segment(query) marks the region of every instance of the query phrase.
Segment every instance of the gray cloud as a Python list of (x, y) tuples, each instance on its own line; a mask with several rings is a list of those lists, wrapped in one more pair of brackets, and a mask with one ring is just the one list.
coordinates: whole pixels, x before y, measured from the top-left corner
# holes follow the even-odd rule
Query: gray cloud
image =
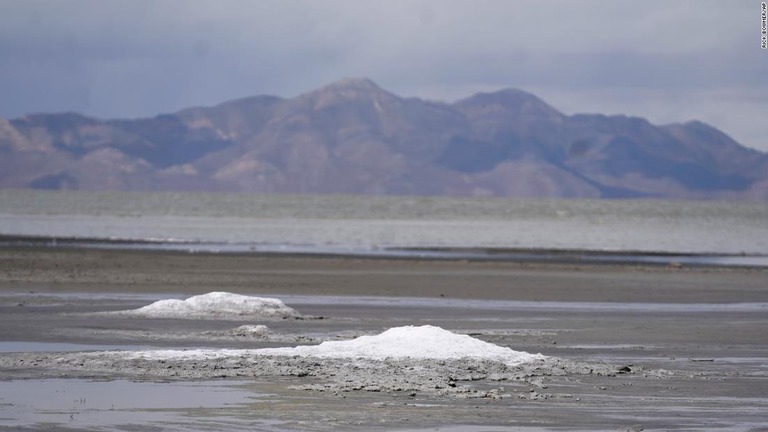
[(192, 105), (205, 105), (254, 94), (292, 96), (347, 76), (368, 76), (398, 94), (452, 100), (480, 91), (512, 86), (534, 91), (565, 112), (593, 111), (635, 114), (662, 123), (698, 118), (713, 123), (747, 145), (768, 150), (767, 131), (754, 120), (768, 116), (768, 104), (759, 103), (768, 92), (768, 52), (759, 49), (759, 3), (714, 1), (495, 1), (422, 0), (356, 1), (349, 0), (243, 1), (120, 0), (105, 2), (90, 0), (0, 2), (0, 116), (11, 117), (39, 111), (78, 111), (103, 117), (148, 116)]

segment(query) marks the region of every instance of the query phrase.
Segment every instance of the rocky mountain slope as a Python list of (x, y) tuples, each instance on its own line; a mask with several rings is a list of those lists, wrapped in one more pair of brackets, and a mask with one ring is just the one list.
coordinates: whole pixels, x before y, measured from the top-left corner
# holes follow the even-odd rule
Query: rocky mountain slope
[(639, 197), (768, 199), (768, 154), (745, 148), (717, 129), (698, 121), (656, 127), (643, 118), (579, 114), (568, 117), (530, 93), (514, 89), (478, 94), (451, 104), (399, 97), (364, 79), (347, 79), (293, 98), (259, 96), (142, 119), (102, 120), (71, 113), (36, 114), (8, 120), (0, 119), (0, 187), (17, 188), (147, 190), (193, 190), (277, 193), (331, 193), (569, 197)]

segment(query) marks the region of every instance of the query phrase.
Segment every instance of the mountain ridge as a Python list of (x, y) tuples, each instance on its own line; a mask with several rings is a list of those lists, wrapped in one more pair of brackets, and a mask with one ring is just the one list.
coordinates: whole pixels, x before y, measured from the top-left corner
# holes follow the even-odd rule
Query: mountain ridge
[(596, 114), (565, 115), (535, 95), (516, 88), (475, 94), (451, 103), (399, 97), (366, 78), (347, 78), (290, 98), (262, 95), (241, 98), (206, 107), (192, 107), (153, 117), (130, 119), (99, 119), (75, 113), (39, 113), (0, 122), (0, 187), (141, 190), (194, 190), (269, 193), (327, 193), (619, 198), (647, 197), (686, 198), (768, 199), (768, 154), (746, 148), (715, 127), (696, 121), (657, 126), (640, 117)]

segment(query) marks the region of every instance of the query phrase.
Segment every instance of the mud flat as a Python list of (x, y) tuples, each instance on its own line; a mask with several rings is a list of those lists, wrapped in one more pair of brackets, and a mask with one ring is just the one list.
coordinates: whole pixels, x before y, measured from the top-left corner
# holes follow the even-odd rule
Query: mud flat
[[(0, 378), (0, 429), (101, 430), (336, 430), (340, 429), (477, 431), (482, 430), (766, 430), (768, 406), (768, 273), (763, 269), (530, 263), (355, 259), (235, 254), (203, 254), (106, 250), (9, 248), (0, 251)], [(271, 349), (332, 342), (348, 342), (404, 326), (430, 326), (518, 352), (541, 354), (545, 357), (515, 365), (479, 358), (320, 358), (316, 356), (267, 354)], [(117, 312), (142, 308), (157, 301), (221, 291), (279, 299), (299, 314), (276, 318), (237, 314), (199, 319), (173, 317), (145, 318)], [(173, 396), (150, 398), (165, 391)]]

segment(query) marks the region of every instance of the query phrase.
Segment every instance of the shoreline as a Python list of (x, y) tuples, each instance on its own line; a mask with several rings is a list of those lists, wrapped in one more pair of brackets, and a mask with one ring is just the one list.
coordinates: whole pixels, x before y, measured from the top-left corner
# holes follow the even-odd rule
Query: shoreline
[(523, 262), (499, 260), (455, 260), (290, 254), (226, 253), (55, 247), (0, 247), (0, 290), (48, 292), (117, 292), (202, 294), (220, 286), (221, 290), (257, 295), (310, 295), (445, 298), (528, 301), (678, 303), (709, 303), (768, 302), (768, 269), (736, 267), (678, 266), (570, 261)]
[(176, 252), (202, 254), (351, 259), (438, 261), (457, 261), (610, 265), (634, 265), (682, 267), (768, 269), (768, 254), (657, 251), (653, 250), (606, 250), (555, 248), (534, 248), (444, 247), (378, 247), (368, 248), (333, 246), (221, 242), (211, 242), (177, 239), (143, 238), (145, 239), (59, 236), (18, 235), (0, 234), (0, 249), (14, 249), (19, 248), (63, 250), (72, 249), (161, 252)]

